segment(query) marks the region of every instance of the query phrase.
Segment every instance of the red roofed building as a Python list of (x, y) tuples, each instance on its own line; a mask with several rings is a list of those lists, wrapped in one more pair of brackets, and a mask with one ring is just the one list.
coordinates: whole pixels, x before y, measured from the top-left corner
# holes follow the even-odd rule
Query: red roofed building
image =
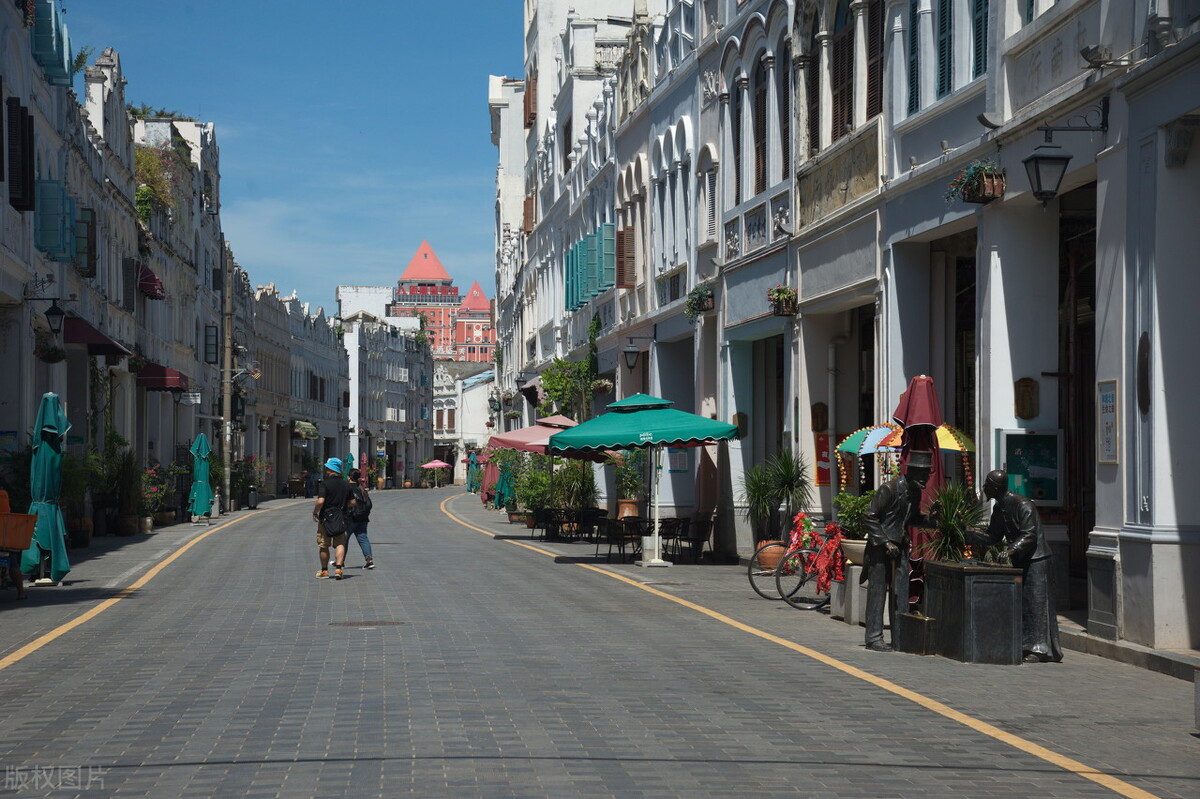
[(423, 241), (402, 274), (393, 293), (393, 300), (386, 311), (389, 316), (424, 316), (433, 355), (436, 359), (491, 362), (496, 337), (491, 324), (490, 303), (476, 281), (465, 298), (460, 296), (458, 289), (427, 241)]
[(492, 322), (492, 313), (491, 304), (477, 282), (474, 282), (457, 310), (455, 334), (456, 360), (461, 361), (488, 363), (492, 361), (496, 338)]

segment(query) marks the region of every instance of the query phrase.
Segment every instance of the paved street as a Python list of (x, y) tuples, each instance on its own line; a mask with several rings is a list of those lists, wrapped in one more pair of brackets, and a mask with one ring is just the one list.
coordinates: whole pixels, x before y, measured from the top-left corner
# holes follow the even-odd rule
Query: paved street
[(615, 796), (985, 797), (1200, 796), (1200, 743), (1195, 734), (1191, 683), (1073, 651), (1062, 664), (996, 667), (863, 650), (861, 629), (755, 598), (740, 567), (702, 565), (653, 570), (595, 560), (592, 543), (542, 544), (459, 488), (377, 492), (371, 532), (379, 568), (367, 572), (353, 542), (345, 581), (318, 580), (310, 500), (278, 500), (205, 529), (180, 524), (145, 537), (98, 539), (92, 549), (72, 551), (76, 565), (65, 587), (31, 589), (27, 603), (0, 594), (0, 675), (8, 702), (0, 742), (6, 792), (21, 796)]

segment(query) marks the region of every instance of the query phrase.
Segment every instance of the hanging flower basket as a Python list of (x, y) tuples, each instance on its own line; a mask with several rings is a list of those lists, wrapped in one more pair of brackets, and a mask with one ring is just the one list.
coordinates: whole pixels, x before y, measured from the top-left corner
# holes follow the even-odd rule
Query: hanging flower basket
[(592, 393), (598, 396), (608, 394), (612, 392), (614, 388), (613, 382), (605, 378), (600, 378), (593, 381), (591, 385)]
[(148, 359), (144, 356), (138, 353), (128, 356), (127, 362), (128, 370), (132, 373), (136, 373), (145, 369), (148, 364)]
[(702, 283), (691, 290), (686, 298), (684, 306), (684, 315), (691, 323), (702, 314), (713, 310), (715, 306), (715, 300), (712, 287), (707, 283)]
[(971, 163), (948, 184), (945, 197), (948, 202), (959, 198), (965, 203), (985, 204), (1002, 197), (1005, 190), (1005, 172), (998, 164), (989, 160), (982, 160)]
[(34, 355), (40, 360), (46, 363), (57, 363), (63, 361), (67, 354), (64, 348), (51, 344), (35, 346)]
[(791, 316), (796, 314), (798, 302), (796, 288), (780, 284), (767, 291), (767, 297), (772, 309), (772, 314), (778, 316)]

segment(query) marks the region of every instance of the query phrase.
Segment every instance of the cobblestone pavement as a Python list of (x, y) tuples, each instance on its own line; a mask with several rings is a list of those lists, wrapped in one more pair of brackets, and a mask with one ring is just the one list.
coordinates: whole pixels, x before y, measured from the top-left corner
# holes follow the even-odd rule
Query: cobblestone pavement
[(129, 539), (104, 538), (72, 554), (76, 566), (62, 588), (32, 588), (25, 603), (0, 594), (0, 675), (8, 701), (0, 741), (6, 792), (21, 796), (85, 796), (770, 797), (1200, 796), (1200, 757), (1189, 682), (1072, 651), (1062, 664), (998, 667), (863, 650), (861, 629), (755, 597), (740, 567), (703, 565), (650, 570), (596, 559), (593, 543), (543, 543), (454, 487), (377, 493), (371, 532), (378, 568), (367, 572), (353, 542), (344, 581), (317, 580), (311, 501), (279, 500), (206, 529), (183, 524)]

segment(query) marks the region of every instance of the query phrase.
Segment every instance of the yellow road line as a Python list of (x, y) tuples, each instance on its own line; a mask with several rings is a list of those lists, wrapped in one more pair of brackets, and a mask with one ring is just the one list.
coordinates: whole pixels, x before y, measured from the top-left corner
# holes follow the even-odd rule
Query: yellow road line
[[(897, 695), (931, 711), (1074, 774), (1094, 782), (1130, 799), (1158, 799), (1154, 795), (1103, 772), (959, 711), (945, 704), (827, 655), (738, 621), (723, 614), (614, 572), (584, 563), (571, 564), (622, 582), (692, 610), (747, 633), (784, 647)], [(441, 511), (458, 524), (494, 538), (498, 535), (460, 519), (448, 510), (448, 502), (458, 498), (451, 496), (441, 503)], [(558, 558), (558, 554), (525, 542), (502, 539), (506, 542), (543, 555)]]
[(131, 596), (147, 584), (165, 568), (205, 538), (253, 516), (273, 509), (266, 508), (229, 521), (205, 532), (188, 542), (162, 561), (155, 565), (144, 575), (129, 586), (121, 590), (115, 596), (103, 601), (75, 618), (40, 636), (28, 644), (0, 659), (0, 672), (97, 616), (112, 607), (120, 601)]

